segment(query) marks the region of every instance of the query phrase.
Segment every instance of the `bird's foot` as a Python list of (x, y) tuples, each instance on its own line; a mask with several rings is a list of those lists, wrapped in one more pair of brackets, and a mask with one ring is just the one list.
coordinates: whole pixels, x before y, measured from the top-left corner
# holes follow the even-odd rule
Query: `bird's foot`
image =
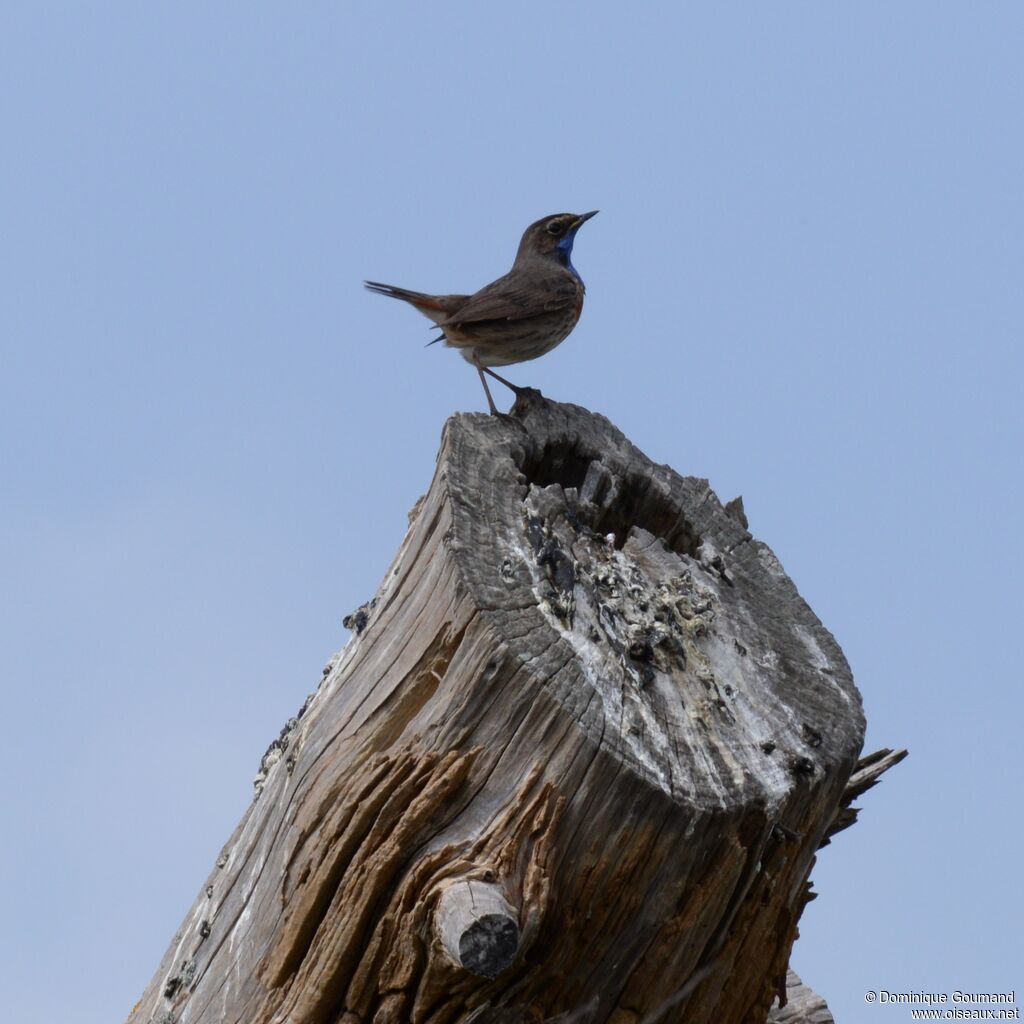
[(539, 389), (528, 387), (521, 387), (516, 389), (516, 399), (510, 412), (511, 416), (520, 416), (528, 412), (531, 408), (535, 408), (541, 405), (546, 401), (542, 393)]
[(543, 400), (541, 392), (537, 389), (515, 385), (489, 368), (481, 366), (475, 359), (479, 375), (488, 399), (491, 415), (501, 415), (496, 408), (484, 375), (489, 376), (498, 381), (513, 392), (517, 398), (509, 415), (514, 414), (521, 404), (524, 408)]

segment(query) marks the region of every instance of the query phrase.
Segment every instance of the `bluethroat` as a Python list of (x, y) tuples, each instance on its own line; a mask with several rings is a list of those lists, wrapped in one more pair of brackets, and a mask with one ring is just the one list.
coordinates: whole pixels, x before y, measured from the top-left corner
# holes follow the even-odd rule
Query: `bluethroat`
[(581, 314), (585, 290), (582, 280), (570, 261), (575, 236), (581, 225), (599, 211), (583, 214), (563, 213), (545, 217), (530, 225), (523, 234), (511, 271), (473, 294), (432, 295), (371, 281), (364, 283), (372, 291), (408, 302), (435, 323), (442, 333), (429, 344), (439, 341), (459, 350), (464, 358), (476, 367), (492, 414), (498, 413), (485, 377), (486, 373), (518, 394), (524, 391), (490, 369), (535, 359), (552, 350), (572, 332)]

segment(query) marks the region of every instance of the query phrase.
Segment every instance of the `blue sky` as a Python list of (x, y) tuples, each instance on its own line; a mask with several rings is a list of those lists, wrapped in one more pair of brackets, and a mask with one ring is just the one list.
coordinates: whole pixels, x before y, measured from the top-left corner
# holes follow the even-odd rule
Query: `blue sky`
[(548, 212), (601, 209), (578, 237), (573, 261), (588, 284), (587, 308), (573, 337), (541, 361), (509, 369), (510, 378), (606, 414), (655, 460), (710, 479), (723, 501), (742, 492), (754, 533), (769, 544), (851, 660), (869, 714), (869, 747), (909, 745), (912, 756), (863, 800), (862, 822), (822, 853), (793, 961), (844, 1021), (905, 1020), (905, 1011), (863, 1005), (865, 989), (1020, 989), (1020, 765), (1021, 379), (1024, 154), (1021, 4), (548, 5), (194, 4), (45, 5), (8, 0), (0, 11), (0, 480), (0, 651), (5, 729), (3, 990), (10, 1020), (108, 1022), (127, 1015), (248, 800), (261, 753), (346, 638), (340, 619), (372, 594), (404, 532), (406, 511), (428, 484), (442, 424), (451, 411), (487, 409), (475, 373), (453, 353), (425, 347), (427, 322), (360, 289), (364, 277), (432, 291), (471, 291), (508, 269), (523, 227)]

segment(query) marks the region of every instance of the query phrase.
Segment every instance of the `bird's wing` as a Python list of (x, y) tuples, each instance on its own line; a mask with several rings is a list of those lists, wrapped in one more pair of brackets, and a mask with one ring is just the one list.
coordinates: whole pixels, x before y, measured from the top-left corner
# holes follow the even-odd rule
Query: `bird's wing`
[(512, 272), (486, 286), (471, 296), (465, 304), (439, 323), (440, 327), (478, 323), (484, 321), (527, 319), (567, 307), (578, 301), (580, 285), (570, 276), (552, 281), (548, 274), (536, 275)]

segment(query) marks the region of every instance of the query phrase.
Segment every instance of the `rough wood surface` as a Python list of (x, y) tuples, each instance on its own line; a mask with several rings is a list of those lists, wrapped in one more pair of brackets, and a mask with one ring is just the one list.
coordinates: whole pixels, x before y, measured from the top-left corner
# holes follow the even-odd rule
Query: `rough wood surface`
[(895, 751), (885, 748), (860, 759), (844, 790), (844, 794), (833, 820), (822, 841), (821, 846), (828, 845), (833, 835), (850, 827), (856, 822), (859, 814), (859, 808), (852, 806), (852, 802), (876, 785), (883, 773), (904, 759), (908, 753), (906, 749)]
[[(765, 1021), (776, 997), (785, 998), (788, 960), (816, 851), (844, 812), (865, 729), (860, 700), (842, 653), (765, 546), (748, 532), (741, 502), (724, 507), (705, 482), (653, 464), (602, 417), (529, 394), (507, 418), (457, 414), (446, 424), (433, 484), (410, 515), (410, 529), (375, 598), (347, 619), (355, 635), (328, 667), (320, 687), (266, 753), (257, 778), (258, 797), (234, 833), (134, 1012), (130, 1024), (312, 1024), (584, 1021), (636, 1024), (658, 1020), (721, 1024)], [(479, 892), (484, 913), (473, 916), (472, 894)]]
[(768, 1024), (835, 1024), (834, 1019), (824, 999), (806, 986), (794, 971), (789, 970), (786, 983), (786, 999), (785, 1006), (775, 1005), (769, 1013)]

